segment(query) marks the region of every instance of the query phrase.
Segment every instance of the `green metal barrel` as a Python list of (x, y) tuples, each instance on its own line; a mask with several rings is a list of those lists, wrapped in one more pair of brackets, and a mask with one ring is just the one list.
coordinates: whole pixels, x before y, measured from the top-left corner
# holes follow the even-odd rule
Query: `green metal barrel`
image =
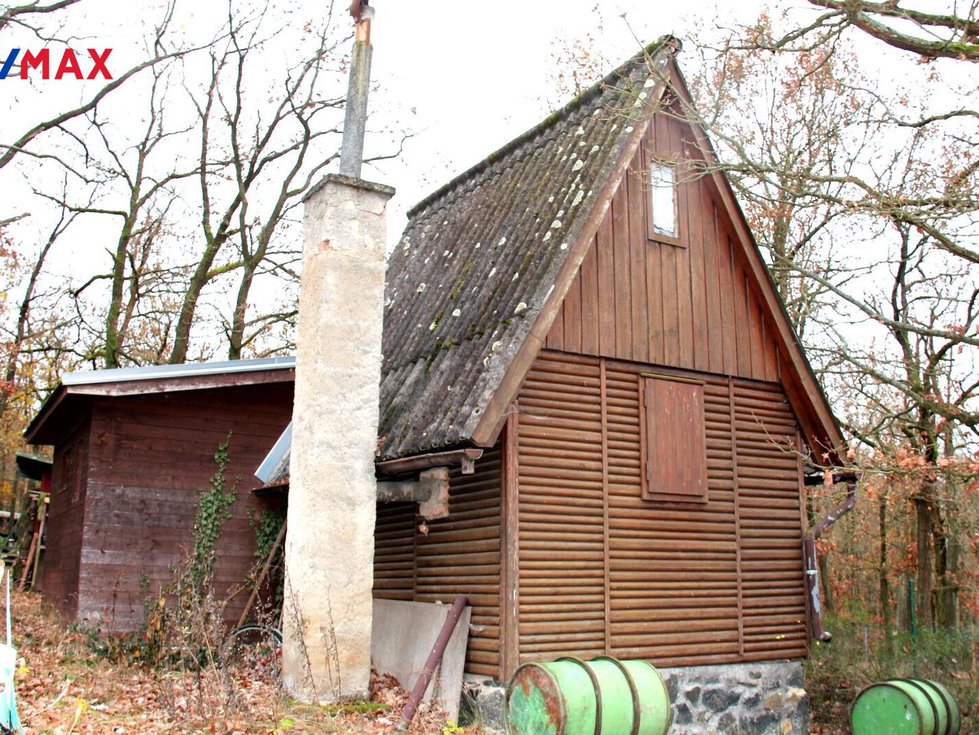
[(946, 687), (936, 681), (916, 679), (893, 679), (871, 685), (861, 691), (854, 702), (851, 712), (851, 728), (854, 735), (958, 735), (961, 724), (961, 717), (958, 705)]
[(672, 717), (668, 692), (660, 673), (646, 661), (621, 661), (605, 656), (586, 662), (571, 657), (544, 663), (528, 663), (519, 667), (509, 682), (506, 692), (506, 723), (508, 735), (663, 735), (668, 731)]

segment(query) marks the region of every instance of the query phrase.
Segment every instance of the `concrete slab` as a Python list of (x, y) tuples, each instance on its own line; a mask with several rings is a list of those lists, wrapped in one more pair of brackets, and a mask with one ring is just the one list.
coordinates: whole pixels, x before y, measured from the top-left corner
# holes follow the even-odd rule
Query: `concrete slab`
[[(379, 673), (392, 674), (409, 692), (414, 685), (426, 661), (450, 609), (450, 604), (425, 603), (374, 599), (371, 653), (372, 663)], [(425, 702), (435, 695), (450, 719), (458, 721), (460, 698), (472, 607), (465, 607), (445, 651), (440, 668), (426, 692)]]

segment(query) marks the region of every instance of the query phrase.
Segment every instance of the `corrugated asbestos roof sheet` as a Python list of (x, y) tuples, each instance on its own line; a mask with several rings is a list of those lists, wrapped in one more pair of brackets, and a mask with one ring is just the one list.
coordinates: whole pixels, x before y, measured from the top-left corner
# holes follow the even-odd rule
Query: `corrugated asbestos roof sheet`
[(649, 114), (646, 102), (668, 58), (670, 45), (658, 43), (640, 53), (576, 100), (421, 202), (409, 214), (409, 223), (387, 266), (379, 439), (381, 459), (403, 457), (467, 442), (555, 283), (556, 276), (597, 204), (598, 192), (612, 174), (636, 125), (644, 125)]

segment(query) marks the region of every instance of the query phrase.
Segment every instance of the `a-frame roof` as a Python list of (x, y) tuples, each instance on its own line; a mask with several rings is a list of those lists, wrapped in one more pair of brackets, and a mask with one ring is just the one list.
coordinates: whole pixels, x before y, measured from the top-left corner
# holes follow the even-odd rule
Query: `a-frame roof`
[[(387, 267), (379, 439), (380, 459), (402, 457), (465, 444), (488, 446), (495, 441), (508, 409), (539, 350), (647, 127), (668, 88), (690, 101), (673, 57), (678, 47), (673, 37), (666, 37), (642, 51), (584, 94), (417, 205)], [(788, 359), (782, 376), (808, 442), (829, 461), (840, 461), (841, 434), (798, 341), (727, 181), (716, 165), (708, 174), (733, 225), (743, 257), (776, 326), (776, 338)], [(706, 160), (717, 161), (705, 134), (693, 125)]]
[(540, 333), (541, 315), (557, 306), (564, 295), (557, 287), (572, 278), (585, 254), (579, 244), (590, 239), (637, 145), (643, 128), (663, 91), (666, 67), (675, 47), (669, 37), (647, 48), (561, 110), (428, 197), (410, 212), (408, 225), (387, 266), (379, 436), (382, 458), (398, 457), (470, 442), (490, 444), (498, 429), (501, 392), (529, 367), (515, 360), (529, 342), (539, 348), (546, 333)]

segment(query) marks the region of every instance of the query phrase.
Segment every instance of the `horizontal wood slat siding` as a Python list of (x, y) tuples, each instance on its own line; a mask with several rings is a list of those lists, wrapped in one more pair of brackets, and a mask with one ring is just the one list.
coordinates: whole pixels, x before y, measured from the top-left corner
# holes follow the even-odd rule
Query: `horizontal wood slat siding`
[[(639, 369), (635, 366), (609, 363), (607, 394), (609, 421), (609, 457), (611, 644), (610, 654), (617, 657), (649, 659), (660, 665), (686, 665), (736, 660), (739, 652), (736, 531), (729, 403), (726, 379), (703, 375), (708, 485), (708, 504), (669, 504), (641, 500)], [(683, 462), (683, 447), (676, 447), (675, 461)]]
[(802, 527), (796, 446), (797, 424), (780, 386), (734, 381), (733, 388), (737, 443), (743, 580), (745, 658), (799, 658), (806, 653), (806, 618), (801, 541)]
[(646, 215), (649, 187), (644, 178), (649, 159), (683, 160), (695, 157), (693, 135), (686, 124), (659, 113), (648, 129), (629, 170), (614, 197), (581, 268), (548, 335), (545, 346), (551, 349), (774, 382), (779, 380), (777, 348), (772, 337), (774, 328), (735, 253), (733, 229), (711, 194), (710, 185), (681, 166), (678, 203), (679, 246), (647, 239)]
[(379, 598), (451, 603), (457, 594), (466, 594), (473, 609), (466, 667), (468, 673), (500, 677), (500, 534), (501, 452), (499, 446), (488, 451), (476, 463), (476, 473), (464, 476), (454, 469), (450, 476), (450, 512), (448, 518), (427, 522), (427, 535), (419, 530), (415, 504), (379, 505), (375, 532), (374, 595)]
[(412, 503), (377, 504), (375, 528), (374, 575), (373, 597), (383, 599), (414, 601), (414, 591), (416, 518), (417, 504)]
[[(142, 622), (145, 593), (140, 586), (141, 577), (148, 580), (153, 594), (172, 579), (172, 566), (184, 560), (193, 546), (192, 533), (200, 489), (205, 488), (216, 469), (213, 457), (219, 444), (231, 434), (226, 489), (240, 476), (237, 499), (217, 541), (214, 586), (219, 600), (244, 583), (255, 561), (255, 532), (250, 522), (254, 515), (278, 506), (277, 499), (258, 499), (249, 491), (260, 484), (252, 474), (291, 418), (293, 391), (292, 382), (104, 399), (93, 405), (85, 527), (79, 583), (79, 616), (100, 617), (117, 630), (133, 629)], [(236, 621), (248, 594), (234, 595), (226, 610), (226, 621)]]
[(586, 657), (601, 655), (606, 651), (601, 393), (599, 360), (554, 354), (541, 355), (526, 379), (519, 397), (519, 657), (521, 661), (564, 655)]
[[(646, 501), (641, 498), (640, 379), (649, 366), (543, 350), (519, 393), (520, 660), (567, 655), (649, 659), (659, 665), (690, 665), (804, 656), (805, 614), (800, 546), (802, 533), (797, 458), (771, 441), (795, 441), (797, 425), (780, 385), (671, 370), (667, 373), (703, 382), (709, 502), (697, 504)], [(676, 461), (683, 461), (683, 447), (677, 447)]]

